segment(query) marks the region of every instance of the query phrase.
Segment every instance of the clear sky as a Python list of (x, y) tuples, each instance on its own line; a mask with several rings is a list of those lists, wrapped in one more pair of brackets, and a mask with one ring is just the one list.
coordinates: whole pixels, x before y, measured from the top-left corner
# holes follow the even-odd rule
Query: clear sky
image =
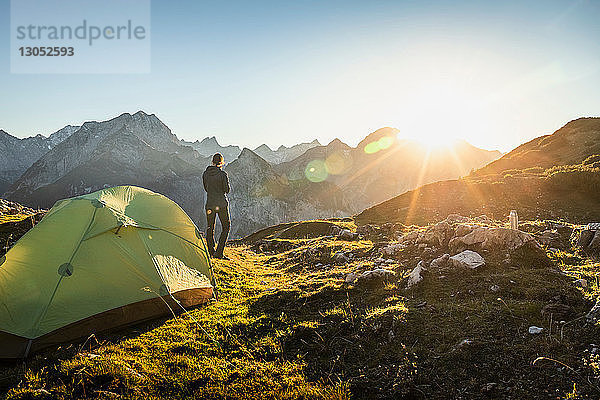
[(531, 138), (554, 131), (577, 116), (600, 116), (600, 2), (594, 1), (303, 1), (152, 1), (152, 73), (135, 75), (10, 75), (9, 38), (9, 0), (0, 0), (0, 128), (18, 137), (50, 133), (67, 124), (79, 124), (87, 120), (105, 120), (121, 113), (142, 110), (155, 114), (181, 138), (189, 140), (215, 135), (222, 144), (236, 144), (253, 148), (264, 142), (273, 147), (318, 138), (323, 144), (337, 137), (353, 145), (373, 130), (386, 126), (397, 127), (403, 136), (435, 141), (459, 137), (484, 148), (508, 150)]

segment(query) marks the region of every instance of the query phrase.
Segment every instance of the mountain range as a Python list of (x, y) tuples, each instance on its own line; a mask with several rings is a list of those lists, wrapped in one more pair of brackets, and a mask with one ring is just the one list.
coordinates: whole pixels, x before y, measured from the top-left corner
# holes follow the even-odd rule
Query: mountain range
[(0, 129), (0, 161), (0, 193), (2, 193), (36, 161), (47, 152), (63, 141), (80, 127), (68, 125), (47, 137), (41, 135), (20, 139), (13, 136)]
[(354, 148), (349, 146), (337, 139), (324, 146), (313, 147), (294, 160), (274, 166), (278, 171), (293, 180), (312, 179), (316, 181), (325, 181), (335, 184), (348, 198), (352, 198), (353, 211), (358, 212), (369, 206), (424, 184), (436, 181), (456, 178), (467, 174), (472, 170), (483, 166), (503, 155), (498, 151), (490, 151), (477, 148), (463, 141), (457, 142), (450, 146), (441, 148), (429, 148), (417, 142), (400, 138), (398, 129), (386, 127), (371, 133)]
[[(271, 164), (279, 164), (293, 159), (299, 156), (311, 148), (321, 145), (316, 139), (308, 143), (302, 143), (287, 147), (283, 145), (279, 146), (276, 150), (272, 150), (267, 144), (261, 144), (252, 151)], [(219, 144), (215, 136), (205, 138), (201, 141), (197, 140), (195, 142), (181, 141), (182, 145), (190, 146), (204, 156), (209, 157), (217, 153), (221, 153), (227, 162), (233, 161), (241, 154), (242, 150), (239, 146), (233, 145), (229, 145), (223, 146)]]
[(229, 174), (232, 188), (231, 195), (232, 236), (237, 237), (263, 227), (286, 221), (350, 215), (378, 202), (424, 183), (459, 177), (498, 158), (500, 153), (479, 149), (463, 142), (445, 150), (431, 150), (408, 140), (398, 139), (398, 130), (384, 128), (370, 134), (354, 148), (337, 139), (324, 146), (317, 141), (272, 150), (264, 144), (253, 150), (236, 146), (221, 146), (213, 136), (197, 142), (182, 141), (156, 116), (140, 111), (134, 114), (125, 113), (108, 121), (89, 121), (78, 127), (67, 127), (47, 138), (41, 137), (18, 139), (5, 133), (0, 138), (0, 153), (5, 161), (0, 167), (0, 173), (4, 180), (4, 197), (30, 206), (48, 208), (57, 200), (115, 185), (131, 184), (145, 187), (164, 194), (179, 203), (201, 228), (205, 227), (201, 175), (214, 152), (221, 152), (229, 163), (224, 168)]

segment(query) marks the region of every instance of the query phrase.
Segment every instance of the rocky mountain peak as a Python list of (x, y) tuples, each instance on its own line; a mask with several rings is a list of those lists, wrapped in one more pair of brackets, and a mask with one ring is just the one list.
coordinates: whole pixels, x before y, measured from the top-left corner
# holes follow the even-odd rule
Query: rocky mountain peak
[(201, 140), (200, 145), (207, 146), (220, 146), (215, 136), (210, 136), (212, 137), (207, 137)]
[(253, 151), (248, 148), (244, 147), (238, 157), (238, 159), (243, 160), (260, 160), (264, 161), (264, 159), (263, 159)]
[(357, 148), (362, 149), (367, 145), (371, 143), (375, 142), (385, 137), (390, 137), (396, 140), (397, 136), (400, 131), (398, 129), (389, 127), (384, 127), (377, 130), (371, 133), (364, 139), (358, 144)]
[[(260, 151), (272, 151), (272, 150), (268, 145), (264, 144), (261, 145), (254, 149), (255, 152)], [(280, 147), (281, 149), (281, 146)]]
[(337, 138), (335, 138), (326, 145), (330, 149), (343, 150), (347, 150), (351, 149), (351, 147)]
[(303, 154), (308, 150), (321, 145), (316, 139), (309, 143), (301, 143), (288, 147), (284, 145), (280, 145), (274, 152), (268, 145), (264, 144), (256, 148), (254, 152), (267, 161), (272, 164), (280, 164), (291, 160)]
[(240, 168), (246, 171), (263, 171), (272, 169), (270, 164), (254, 152), (247, 148), (243, 148), (240, 154), (237, 159), (232, 162), (227, 166), (238, 169)]
[(68, 138), (80, 128), (80, 126), (67, 125), (59, 130), (51, 134), (48, 138), (48, 142), (50, 147), (54, 147)]

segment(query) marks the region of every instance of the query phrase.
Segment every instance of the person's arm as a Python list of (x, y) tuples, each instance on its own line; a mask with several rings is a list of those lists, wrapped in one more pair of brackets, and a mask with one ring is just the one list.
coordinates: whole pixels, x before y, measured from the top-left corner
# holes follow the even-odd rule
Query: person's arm
[(206, 177), (206, 172), (204, 172), (202, 176), (204, 190), (207, 192), (208, 192), (207, 188)]
[(230, 191), (230, 187), (227, 173), (223, 171), (223, 192), (225, 193), (229, 193)]

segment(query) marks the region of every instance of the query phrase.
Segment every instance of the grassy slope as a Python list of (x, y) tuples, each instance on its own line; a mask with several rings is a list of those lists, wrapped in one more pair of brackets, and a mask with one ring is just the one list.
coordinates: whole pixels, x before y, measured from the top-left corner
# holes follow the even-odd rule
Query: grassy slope
[(483, 214), (496, 219), (505, 219), (512, 208), (518, 210), (520, 216), (525, 219), (563, 218), (573, 222), (587, 222), (600, 219), (600, 209), (597, 205), (600, 201), (600, 156), (592, 156), (580, 164), (546, 169), (540, 168), (533, 168), (522, 170), (507, 170), (500, 174), (472, 175), (459, 180), (438, 182), (424, 186), (367, 209), (355, 217), (359, 224), (394, 222), (425, 224), (440, 220), (453, 213), (476, 216)]
[(558, 166), (580, 163), (588, 157), (595, 154), (600, 154), (600, 118), (580, 118), (569, 122), (551, 135), (541, 136), (519, 146), (499, 159), (474, 172), (478, 175), (484, 175), (498, 173), (511, 169), (517, 169), (521, 170), (534, 167), (548, 168)]
[[(322, 238), (292, 240), (293, 248), (280, 253), (258, 254), (243, 246), (228, 249), (229, 261), (215, 265), (221, 291), (220, 300), (181, 316), (106, 338), (47, 352), (21, 364), (10, 365), (0, 370), (0, 393), (7, 392), (7, 398), (244, 398), (331, 399), (389, 397), (422, 398), (556, 398), (571, 392), (575, 382), (578, 393), (600, 394), (594, 375), (598, 373), (593, 358), (582, 359), (589, 344), (595, 341), (600, 330), (575, 319), (590, 307), (589, 299), (600, 293), (596, 277), (600, 266), (565, 252), (556, 257), (555, 264), (574, 276), (586, 275), (592, 284), (585, 292), (575, 289), (568, 278), (552, 270), (501, 267), (493, 262), (482, 270), (428, 276), (416, 289), (404, 290), (401, 281), (367, 287), (346, 286), (342, 279), (348, 271), (371, 269), (377, 253), (371, 241), (348, 242)], [(302, 257), (308, 249), (320, 248), (331, 254), (339, 250), (353, 251), (355, 261), (325, 268)], [(563, 330), (539, 313), (543, 306), (557, 297), (574, 310)], [(408, 255), (399, 257), (391, 267), (404, 277), (413, 266)], [(576, 372), (550, 361), (531, 362), (540, 356), (551, 357), (573, 367)], [(528, 335), (527, 329), (531, 324), (547, 328), (543, 335)], [(495, 293), (488, 288), (495, 284), (501, 288)]]
[[(286, 360), (279, 356), (279, 332), (271, 325), (277, 322), (264, 316), (251, 314), (250, 307), (254, 300), (271, 287), (285, 286), (282, 273), (270, 268), (262, 268), (252, 255), (234, 250), (229, 255), (236, 260), (235, 268), (221, 264), (216, 267), (221, 281), (219, 302), (215, 302), (177, 318), (162, 321), (127, 332), (123, 340), (118, 335), (98, 343), (94, 338), (82, 346), (77, 345), (40, 355), (28, 362), (2, 371), (0, 379), (5, 389), (11, 387), (7, 398), (56, 397), (74, 397), (79, 398), (110, 397), (117, 394), (129, 397), (158, 398), (191, 398), (197, 396), (204, 398), (326, 398), (331, 399), (344, 398), (346, 390), (343, 384), (307, 383), (302, 371), (302, 360)], [(262, 340), (247, 336), (251, 328)]]

